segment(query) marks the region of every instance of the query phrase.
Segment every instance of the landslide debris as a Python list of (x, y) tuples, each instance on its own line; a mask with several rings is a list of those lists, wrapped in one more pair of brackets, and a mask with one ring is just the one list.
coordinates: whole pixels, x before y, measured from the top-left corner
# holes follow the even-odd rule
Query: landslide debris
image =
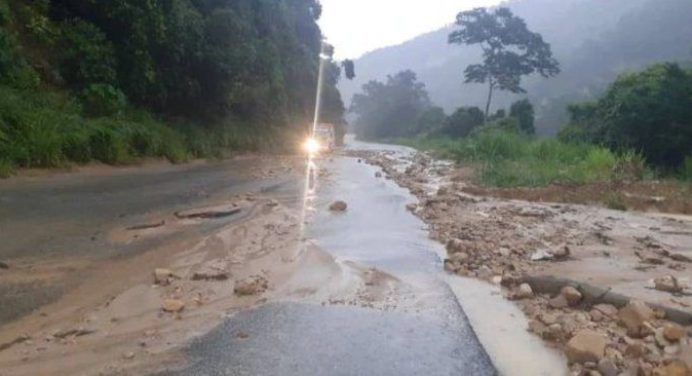
[[(692, 305), (685, 293), (687, 278), (681, 278), (689, 269), (687, 261), (692, 254), (692, 224), (672, 219), (649, 219), (629, 213), (617, 213), (598, 208), (556, 203), (533, 203), (470, 195), (469, 192), (486, 192), (482, 189), (474, 189), (464, 166), (449, 169), (423, 153), (402, 157), (392, 152), (359, 152), (357, 156), (380, 168), (388, 179), (392, 179), (416, 196), (420, 204), (405, 207), (430, 225), (431, 237), (446, 245), (445, 271), (458, 275), (482, 279), (502, 286), (506, 297), (515, 301), (529, 319), (529, 330), (565, 351), (569, 359), (571, 375), (691, 375)], [(627, 276), (640, 295), (660, 294), (659, 300), (678, 308), (669, 318), (667, 311), (651, 307), (640, 299), (610, 298), (610, 281), (617, 278), (628, 267), (631, 271)], [(581, 275), (605, 294), (596, 293), (566, 278), (563, 274)], [(527, 276), (540, 275), (550, 276), (550, 271), (557, 271), (550, 285), (534, 285)], [(688, 239), (671, 244), (664, 243), (660, 237), (666, 233)]]

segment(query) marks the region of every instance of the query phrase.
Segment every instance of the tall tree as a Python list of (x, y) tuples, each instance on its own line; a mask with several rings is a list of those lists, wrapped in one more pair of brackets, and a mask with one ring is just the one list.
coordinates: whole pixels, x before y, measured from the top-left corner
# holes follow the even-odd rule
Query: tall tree
[(424, 84), (418, 81), (415, 73), (411, 71), (402, 71), (393, 76), (388, 76), (386, 83), (371, 81), (362, 86), (362, 93), (354, 95), (350, 110), (358, 116), (355, 124), (357, 135), (364, 139), (376, 139), (416, 135), (420, 130), (420, 120), (424, 113), (432, 106)]
[(530, 31), (523, 19), (513, 14), (509, 8), (501, 7), (491, 12), (484, 8), (479, 8), (459, 13), (456, 20), (457, 29), (449, 35), (449, 44), (480, 45), (483, 51), (483, 63), (468, 66), (465, 71), (465, 79), (467, 83), (487, 83), (489, 88), (485, 113), (486, 119), (489, 113), (494, 89), (518, 93), (526, 92), (521, 86), (522, 77), (536, 72), (547, 78), (557, 75), (560, 71), (558, 61), (553, 58), (550, 45), (544, 41), (540, 34)]

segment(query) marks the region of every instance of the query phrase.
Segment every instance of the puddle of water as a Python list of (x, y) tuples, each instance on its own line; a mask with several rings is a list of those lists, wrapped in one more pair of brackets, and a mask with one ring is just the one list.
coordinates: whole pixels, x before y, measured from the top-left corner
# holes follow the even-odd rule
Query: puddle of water
[(500, 294), (500, 288), (481, 281), (446, 274), (445, 279), (461, 304), (480, 341), (486, 350), (500, 374), (516, 376), (546, 376), (567, 375), (566, 360), (562, 354), (557, 351), (546, 347), (540, 339), (527, 331), (527, 322), (522, 311), (512, 303), (504, 299)]

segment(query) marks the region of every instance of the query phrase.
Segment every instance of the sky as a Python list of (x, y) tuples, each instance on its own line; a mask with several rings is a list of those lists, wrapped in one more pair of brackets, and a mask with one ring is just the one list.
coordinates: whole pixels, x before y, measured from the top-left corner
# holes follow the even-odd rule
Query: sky
[(498, 4), (501, 0), (321, 0), (323, 7), (323, 13), (319, 23), (328, 41), (336, 47), (336, 57), (340, 59), (349, 58), (357, 58), (367, 52), (383, 47), (400, 44), (421, 34), (435, 30), (454, 22), (457, 12), (483, 6), (490, 6)]

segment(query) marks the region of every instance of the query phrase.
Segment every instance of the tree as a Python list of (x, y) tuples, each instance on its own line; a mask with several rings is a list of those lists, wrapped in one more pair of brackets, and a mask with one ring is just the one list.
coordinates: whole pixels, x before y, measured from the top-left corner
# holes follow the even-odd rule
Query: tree
[(427, 110), (432, 106), (427, 92), (423, 83), (418, 82), (416, 74), (411, 71), (402, 71), (393, 76), (388, 76), (386, 84), (376, 81), (370, 81), (362, 87), (362, 93), (354, 95), (350, 110), (358, 116), (355, 125), (358, 136), (365, 139), (377, 139), (415, 135), (419, 132), (420, 119)]
[(447, 124), (441, 132), (452, 137), (466, 137), (476, 128), (482, 125), (485, 121), (485, 117), (482, 110), (477, 107), (463, 107), (456, 110), (447, 120)]
[(457, 14), (456, 25), (460, 28), (449, 35), (449, 44), (480, 45), (483, 51), (483, 63), (468, 66), (465, 71), (465, 83), (487, 83), (489, 88), (485, 114), (487, 119), (489, 113), (494, 89), (518, 93), (526, 92), (521, 86), (522, 77), (536, 72), (546, 78), (557, 75), (560, 71), (558, 61), (553, 58), (550, 45), (544, 41), (541, 35), (529, 30), (524, 20), (512, 13), (510, 9), (502, 7), (490, 12), (484, 8), (478, 8)]
[(528, 99), (523, 99), (512, 104), (510, 108), (510, 117), (516, 118), (518, 122), (519, 128), (523, 133), (531, 135), (535, 134), (534, 117), (534, 110), (533, 106)]
[(634, 150), (642, 153), (649, 163), (662, 168), (671, 170), (680, 167), (692, 149), (692, 72), (683, 70), (679, 65), (671, 63), (653, 65), (642, 72), (623, 74), (609, 87), (604, 95), (596, 102), (570, 106), (571, 122), (559, 135), (564, 140), (586, 141), (604, 144), (617, 151)]
[(441, 107), (433, 106), (428, 109), (421, 114), (418, 120), (418, 126), (416, 132), (416, 134), (435, 132), (441, 130), (446, 125), (447, 121), (447, 117), (444, 111)]

